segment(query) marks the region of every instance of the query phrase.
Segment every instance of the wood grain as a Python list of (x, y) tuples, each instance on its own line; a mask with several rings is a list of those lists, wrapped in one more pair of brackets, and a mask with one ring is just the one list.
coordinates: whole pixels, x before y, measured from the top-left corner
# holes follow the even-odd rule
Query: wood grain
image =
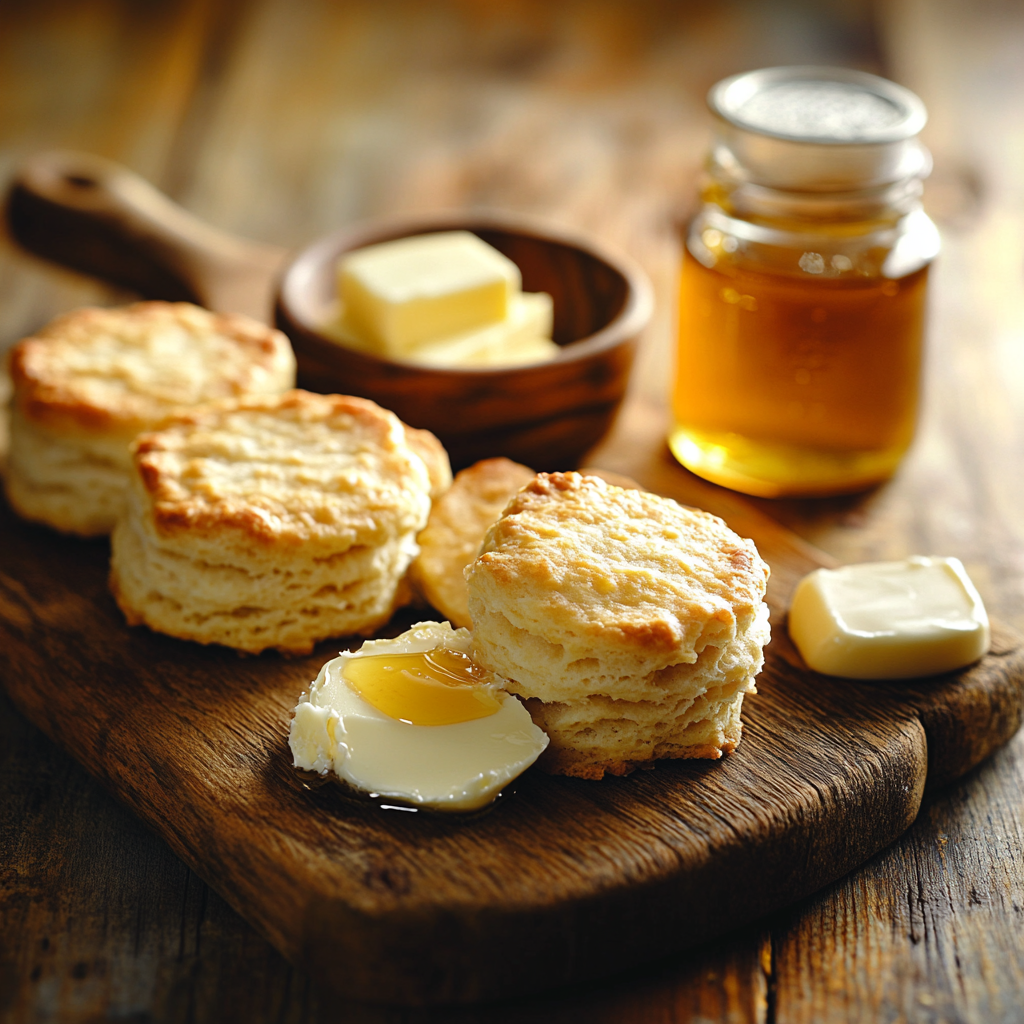
[[(307, 659), (250, 658), (126, 628), (106, 590), (107, 546), (87, 545), (20, 523), (8, 512), (0, 528), (12, 543), (2, 557), (0, 628), (4, 637), (1, 679), (21, 712), (93, 772), (292, 961), (303, 965), (330, 989), (370, 1001), (421, 1004), (476, 1001), (588, 980), (674, 951), (805, 896), (851, 869), (897, 837), (916, 816), (929, 765), (947, 779), (1013, 735), (1024, 707), (1024, 647), (1012, 634), (997, 632), (996, 653), (966, 672), (926, 684), (866, 688), (809, 674), (781, 635), (770, 649), (760, 697), (750, 701), (741, 752), (714, 765), (663, 763), (653, 772), (597, 785), (529, 773), (516, 784), (518, 792), (486, 815), (464, 821), (383, 812), (330, 786), (307, 787), (290, 766), (285, 741), (292, 704), (330, 652), (329, 644)], [(783, 566), (786, 550), (754, 535), (769, 564)]]
[(275, 284), (285, 261), (285, 249), (236, 238), (205, 223), (175, 204), (144, 179), (119, 164), (92, 154), (57, 150), (34, 154), (20, 168), (7, 199), (7, 219), (14, 237), (31, 252), (139, 291), (146, 298), (193, 301), (215, 311), (240, 313), (269, 322)]

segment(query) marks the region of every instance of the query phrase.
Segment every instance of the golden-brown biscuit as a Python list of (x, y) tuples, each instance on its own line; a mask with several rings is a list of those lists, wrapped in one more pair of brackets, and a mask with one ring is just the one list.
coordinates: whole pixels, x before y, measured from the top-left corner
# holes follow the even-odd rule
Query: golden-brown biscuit
[[(419, 536), (420, 553), (410, 568), (410, 580), (425, 600), (456, 626), (471, 627), (468, 605), (468, 590), (463, 571), (476, 556), (487, 531), (518, 491), (532, 480), (535, 474), (532, 469), (502, 457), (480, 461), (457, 474), (450, 490), (440, 501), (435, 501), (428, 524)], [(598, 469), (584, 469), (582, 474), (598, 476), (619, 487), (640, 489), (640, 485), (630, 478)]]
[(467, 598), (467, 587), (463, 572), (477, 554), (487, 529), (496, 521), (511, 498), (535, 476), (533, 470), (505, 458), (482, 460), (457, 474), (450, 488), (433, 506), (427, 525), (418, 537), (420, 552), (410, 568), (410, 580), (430, 605), (438, 610), (456, 627), (471, 627)]
[(452, 485), (452, 474), (448, 453), (436, 436), (428, 430), (416, 429), (403, 424), (407, 444), (423, 461), (428, 471), (431, 485), (431, 498), (435, 500), (441, 497)]
[(507, 679), (509, 690), (529, 699), (537, 721), (551, 736), (548, 769), (589, 778), (626, 770), (659, 757), (720, 756), (739, 742), (739, 708), (762, 664), (762, 648), (768, 639), (767, 609), (763, 602), (769, 570), (751, 541), (740, 538), (718, 518), (645, 492), (614, 487), (595, 477), (567, 474), (540, 474), (515, 497), (486, 535), (479, 557), (466, 570), (476, 658), (482, 665)]
[(158, 427), (170, 414), (201, 403), (253, 395), (275, 395), (295, 385), (295, 360), (285, 335), (246, 317), (213, 313), (187, 303), (145, 302), (114, 309), (85, 308), (63, 315), (14, 347), (9, 360), (14, 392), (6, 486), (10, 502), (19, 514), (73, 534), (96, 535), (109, 532), (122, 506), (131, 463), (128, 446), (138, 433)]
[[(332, 636), (370, 633), (389, 618), (399, 598), (399, 586), (417, 549), (416, 537), (429, 516), (431, 491), (451, 475), (436, 454), (444, 451), (416, 431), (411, 445), (406, 429), (394, 415), (367, 400), (294, 391), (278, 398), (245, 400), (181, 415), (163, 430), (138, 437), (127, 511), (112, 535), (111, 588), (129, 622), (202, 643), (220, 643), (253, 653), (272, 647), (291, 654), (308, 652), (316, 641)], [(435, 481), (419, 451), (431, 453)]]

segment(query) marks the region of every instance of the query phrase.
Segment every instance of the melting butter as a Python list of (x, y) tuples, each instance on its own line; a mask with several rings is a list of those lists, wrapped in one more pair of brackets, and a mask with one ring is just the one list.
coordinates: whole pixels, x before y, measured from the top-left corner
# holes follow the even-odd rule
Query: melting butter
[(296, 767), (324, 774), (330, 772), (357, 789), (420, 806), (456, 811), (474, 810), (492, 801), (504, 785), (531, 765), (549, 743), (518, 698), (500, 688), (503, 681), (473, 663), (470, 656), (471, 636), (466, 629), (453, 630), (449, 623), (424, 622), (393, 639), (366, 642), (358, 652), (346, 652), (326, 663), (295, 708), (288, 739)]

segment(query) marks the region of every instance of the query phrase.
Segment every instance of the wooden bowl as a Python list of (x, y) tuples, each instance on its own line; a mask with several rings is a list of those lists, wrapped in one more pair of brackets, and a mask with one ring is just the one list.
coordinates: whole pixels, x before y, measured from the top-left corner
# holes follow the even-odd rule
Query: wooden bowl
[[(298, 358), (300, 384), (312, 390), (363, 395), (393, 410), (409, 424), (433, 430), (445, 443), (457, 467), (487, 456), (506, 455), (536, 468), (570, 468), (607, 431), (624, 394), (638, 336), (652, 313), (652, 290), (646, 275), (631, 261), (578, 236), (517, 217), (465, 214), (381, 221), (344, 229), (302, 251), (282, 275), (276, 303), (276, 321), (292, 340)], [(551, 362), (504, 369), (434, 369), (396, 362), (349, 350), (319, 332), (335, 300), (335, 264), (340, 254), (367, 244), (460, 227), (474, 232), (518, 263), (526, 291), (547, 291), (554, 299), (554, 338), (563, 351)], [(34, 155), (20, 170), (8, 198), (7, 215), (14, 236), (32, 251), (137, 289), (152, 298), (189, 298), (212, 309), (266, 317), (285, 256), (281, 249), (229, 236), (198, 220), (126, 168), (90, 154), (56, 151)]]
[[(503, 455), (539, 470), (572, 468), (609, 428), (624, 395), (639, 336), (650, 317), (653, 304), (650, 280), (633, 261), (573, 234), (518, 218), (484, 215), (384, 220), (343, 229), (306, 248), (285, 271), (278, 293), (275, 321), (291, 339), (298, 361), (299, 385), (314, 391), (346, 393), (366, 397), (395, 412), (406, 424), (431, 430), (444, 442), (456, 469), (486, 457)], [(524, 291), (548, 291), (554, 303), (554, 339), (562, 351), (552, 361), (502, 369), (435, 369), (394, 361), (346, 348), (319, 332), (336, 300), (336, 262), (343, 253), (368, 245), (414, 235), (458, 229), (470, 230), (514, 261), (521, 270)]]

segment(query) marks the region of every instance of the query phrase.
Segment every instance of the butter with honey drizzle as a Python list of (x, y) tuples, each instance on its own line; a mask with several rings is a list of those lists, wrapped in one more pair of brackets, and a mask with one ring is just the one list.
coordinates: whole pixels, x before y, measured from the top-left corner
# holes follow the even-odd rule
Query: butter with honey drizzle
[(372, 655), (347, 661), (342, 675), (361, 697), (378, 710), (391, 717), (415, 726), (449, 725), (491, 716), (501, 709), (501, 703), (488, 687), (494, 677), (481, 668), (464, 652), (444, 647), (421, 653)]
[(489, 804), (505, 785), (533, 763), (549, 742), (517, 698), (501, 689), (502, 681), (471, 661), (469, 631), (452, 629), (449, 623), (421, 623), (393, 640), (367, 641), (358, 652), (344, 653), (327, 663), (295, 709), (289, 739), (296, 767), (325, 774), (329, 771), (356, 788), (385, 797), (440, 810), (472, 810)]

